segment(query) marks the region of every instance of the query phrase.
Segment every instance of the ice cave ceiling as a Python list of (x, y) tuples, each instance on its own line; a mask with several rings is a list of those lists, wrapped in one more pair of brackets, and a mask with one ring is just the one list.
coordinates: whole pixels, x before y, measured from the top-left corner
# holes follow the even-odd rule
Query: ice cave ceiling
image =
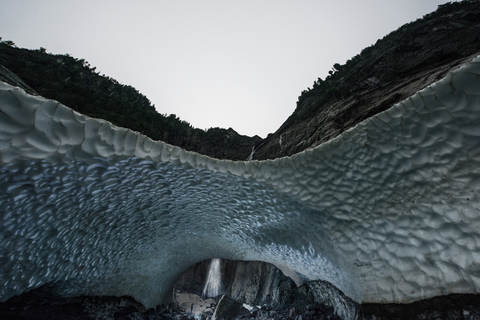
[(217, 160), (159, 142), (101, 120), (88, 118), (54, 101), (27, 94), (22, 90), (0, 82), (0, 301), (46, 283), (56, 283), (63, 294), (130, 295), (148, 307), (157, 305), (165, 298), (179, 274), (198, 261), (214, 257), (272, 262), (299, 283), (315, 279), (328, 280), (358, 302), (406, 302), (448, 293), (480, 293), (480, 57), (445, 78), (390, 109), (367, 120), (325, 144), (290, 157), (267, 161), (237, 162)]

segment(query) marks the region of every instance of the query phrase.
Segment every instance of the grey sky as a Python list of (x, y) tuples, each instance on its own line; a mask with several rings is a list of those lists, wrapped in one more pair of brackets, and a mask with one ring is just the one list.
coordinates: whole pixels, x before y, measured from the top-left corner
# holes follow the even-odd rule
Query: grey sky
[(133, 86), (150, 99), (160, 113), (175, 114), (198, 128), (231, 127), (241, 134), (265, 136), (277, 129), (295, 109), (298, 96), (319, 77), (324, 78), (334, 63), (343, 63), (380, 38), (404, 24), (422, 17), (447, 1), (433, 0), (375, 0), (295, 1), (271, 0), (267, 1), (189, 0), (164, 1), (88, 0), (79, 1), (59, 0), (3, 0), (0, 4), (0, 36), (5, 40), (13, 40), (18, 47), (33, 49), (45, 47), (48, 52), (59, 54), (67, 53), (78, 58), (84, 58), (101, 73)]

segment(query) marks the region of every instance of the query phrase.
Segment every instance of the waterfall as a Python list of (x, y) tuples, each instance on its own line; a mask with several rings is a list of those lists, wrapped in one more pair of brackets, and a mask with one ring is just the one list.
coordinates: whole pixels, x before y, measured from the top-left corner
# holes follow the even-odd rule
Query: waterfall
[(220, 262), (220, 258), (213, 258), (211, 261), (208, 273), (207, 278), (203, 291), (202, 296), (205, 298), (211, 297), (214, 298), (221, 294), (221, 279)]
[(255, 146), (253, 146), (252, 149), (251, 153), (247, 159), (247, 161), (249, 161), (253, 160), (253, 156), (255, 152)]

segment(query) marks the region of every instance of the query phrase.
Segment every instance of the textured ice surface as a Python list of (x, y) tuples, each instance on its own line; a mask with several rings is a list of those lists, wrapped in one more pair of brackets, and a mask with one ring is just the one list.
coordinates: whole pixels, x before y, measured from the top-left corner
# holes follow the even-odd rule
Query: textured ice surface
[(298, 282), (316, 279), (328, 280), (358, 302), (406, 302), (448, 293), (480, 293), (480, 63), (478, 59), (450, 74), (446, 78), (317, 148), (276, 160), (243, 162), (221, 161), (180, 149), (100, 120), (88, 118), (54, 101), (28, 95), (21, 90), (0, 82), (0, 300), (49, 282), (56, 282), (65, 294), (131, 295), (149, 307), (160, 303), (180, 273), (196, 262), (214, 257), (266, 261), (276, 265)]

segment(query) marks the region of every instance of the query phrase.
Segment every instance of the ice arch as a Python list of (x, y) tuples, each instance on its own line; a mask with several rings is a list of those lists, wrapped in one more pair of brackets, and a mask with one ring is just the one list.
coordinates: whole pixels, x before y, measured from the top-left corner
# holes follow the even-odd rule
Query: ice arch
[(1, 301), (44, 283), (55, 282), (65, 294), (131, 295), (148, 307), (160, 303), (180, 272), (197, 261), (213, 257), (267, 261), (275, 264), (299, 282), (315, 279), (327, 280), (359, 302), (406, 302), (448, 293), (479, 293), (480, 286), (480, 62), (478, 58), (440, 81), (317, 148), (277, 160), (243, 162), (221, 161), (180, 149), (97, 119), (88, 118), (56, 102), (28, 94), (4, 83), (0, 84), (0, 294)]

